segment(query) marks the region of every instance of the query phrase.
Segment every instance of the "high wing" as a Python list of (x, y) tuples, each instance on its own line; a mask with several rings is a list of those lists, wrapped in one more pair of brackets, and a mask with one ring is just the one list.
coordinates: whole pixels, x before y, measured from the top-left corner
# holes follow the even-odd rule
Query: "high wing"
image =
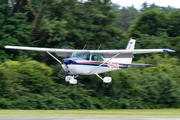
[[(110, 56), (118, 53), (123, 54), (137, 54), (148, 53), (163, 52), (175, 52), (174, 50), (168, 49), (136, 49), (134, 50), (89, 50), (90, 53), (99, 54), (107, 56), (110, 55)], [(46, 51), (50, 52), (54, 52), (59, 56), (65, 57), (63, 56), (67, 55), (65, 56), (70, 57), (73, 52), (78, 50), (67, 49), (63, 49), (47, 48), (32, 47), (28, 47), (14, 46), (4, 46), (4, 48), (9, 49), (13, 49), (28, 50), (38, 51), (42, 51), (46, 52)]]
[(103, 54), (115, 54), (119, 53), (124, 54), (129, 54), (127, 53), (136, 54), (148, 53), (161, 52), (176, 52), (174, 50), (168, 49), (136, 49), (134, 50), (90, 50), (90, 53)]
[(148, 53), (163, 52), (175, 52), (174, 50), (168, 49), (135, 49), (133, 50), (90, 50), (90, 53), (99, 54), (103, 55), (105, 58), (110, 58), (114, 55), (118, 53), (119, 53), (121, 54), (116, 57), (117, 58), (121, 58), (126, 57), (124, 58), (128, 57), (126, 58), (132, 58), (133, 56), (133, 54), (137, 54)]
[(15, 46), (4, 46), (4, 48), (9, 49), (13, 49), (28, 50), (38, 51), (47, 52), (45, 51), (51, 52), (55, 52), (58, 56), (65, 57), (71, 57), (72, 53), (77, 50), (69, 49), (61, 49), (49, 48), (45, 48), (33, 47), (29, 47)]

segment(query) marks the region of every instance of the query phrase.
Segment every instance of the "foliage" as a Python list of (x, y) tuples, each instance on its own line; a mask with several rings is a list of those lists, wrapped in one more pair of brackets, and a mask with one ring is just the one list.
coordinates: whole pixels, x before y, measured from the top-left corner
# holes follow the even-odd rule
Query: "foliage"
[(15, 45), (24, 46), (26, 45), (31, 46), (33, 45), (28, 42), (30, 42), (29, 35), (31, 32), (32, 28), (27, 21), (28, 17), (27, 19), (26, 13), (17, 13), (13, 15), (10, 13), (10, 9), (6, 4), (4, 5), (0, 5), (0, 41), (0, 52), (1, 54), (0, 59), (3, 60), (8, 58), (9, 59), (17, 60), (19, 55), (33, 56), (33, 54), (32, 52), (16, 51), (13, 50), (9, 51), (3, 49), (4, 46), (7, 45)]
[[(86, 49), (97, 49), (102, 43), (102, 49), (110, 49), (119, 48), (120, 41), (126, 38), (122, 31), (116, 28), (112, 25), (116, 18), (115, 14), (112, 12), (112, 8), (111, 4), (109, 0), (105, 1), (90, 1), (82, 2), (75, 0), (68, 1), (46, 1), (41, 4), (46, 4), (41, 10), (37, 18), (33, 11), (37, 11), (41, 8), (35, 7), (41, 3), (39, 0), (40, 3), (36, 5), (35, 3), (31, 2), (32, 8), (33, 10), (29, 11), (33, 14), (33, 21), (36, 17), (36, 25), (34, 25), (32, 20), (32, 25), (35, 26), (34, 30), (32, 31), (31, 38), (31, 42), (36, 46), (47, 47), (60, 48), (65, 45), (70, 46), (77, 49), (82, 49), (86, 45), (87, 45)], [(50, 57), (43, 53), (40, 53), (36, 58), (37, 60), (45, 62), (49, 64), (52, 64)], [(48, 59), (51, 62), (47, 62)], [(44, 59), (41, 58), (46, 58)]]
[(167, 23), (168, 19), (166, 15), (163, 11), (157, 10), (151, 10), (153, 11), (148, 11), (141, 14), (141, 15), (130, 29), (129, 31), (130, 35), (129, 33), (130, 36), (135, 38), (139, 37), (139, 34), (157, 35), (159, 35), (163, 32), (166, 32), (167, 27)]
[(170, 7), (172, 6), (163, 7), (155, 5), (154, 3), (149, 5), (147, 2), (144, 2), (141, 6), (141, 7), (140, 11), (143, 12), (153, 10), (161, 10), (165, 12), (167, 14), (173, 11), (176, 11), (176, 8)]
[(178, 20), (179, 22), (180, 16), (180, 10), (175, 11), (171, 12), (168, 16), (170, 21), (168, 25), (168, 35), (171, 37), (175, 37), (180, 35), (179, 25), (180, 27)]
[[(42, 94), (45, 92), (49, 91), (49, 90), (54, 83), (51, 78), (50, 76), (52, 72), (51, 69), (44, 64), (40, 63), (36, 61), (30, 60), (28, 60), (23, 62), (15, 61), (7, 61), (1, 65), (1, 71), (0, 71), (2, 75), (0, 82), (1, 80), (1, 89), (0, 93), (2, 100), (5, 99), (7, 100), (4, 104), (0, 103), (5, 106), (1, 108), (9, 108), (5, 105), (7, 104), (10, 104), (11, 108), (17, 108), (18, 104), (20, 104), (28, 98), (30, 93), (33, 94)], [(22, 105), (18, 106), (21, 108)]]
[(154, 55), (153, 58), (148, 57), (144, 59), (140, 60), (144, 63), (153, 63), (156, 65), (153, 67), (133, 66), (133, 67), (123, 71), (116, 71), (111, 73), (117, 78), (114, 78), (114, 83), (117, 87), (118, 88), (114, 89), (115, 96), (119, 96), (119, 103), (115, 106), (123, 106), (119, 108), (137, 108), (141, 109), (158, 108), (162, 108), (174, 106), (179, 106), (180, 95), (180, 90), (179, 81), (180, 81), (178, 73), (180, 67), (176, 64), (178, 60), (174, 58), (169, 58), (167, 57), (162, 59), (159, 55)]
[(114, 5), (114, 11), (116, 14), (118, 18), (114, 24), (116, 28), (118, 28), (124, 30), (124, 31), (128, 31), (128, 28), (133, 24), (134, 20), (138, 18), (139, 17), (139, 13), (137, 9), (134, 8), (134, 6), (129, 7), (125, 8), (126, 7), (120, 8), (120, 6)]

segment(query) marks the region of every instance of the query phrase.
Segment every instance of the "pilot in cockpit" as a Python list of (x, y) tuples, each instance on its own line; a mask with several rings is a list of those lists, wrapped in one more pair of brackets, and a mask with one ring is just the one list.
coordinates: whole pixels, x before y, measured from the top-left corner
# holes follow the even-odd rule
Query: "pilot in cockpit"
[(92, 55), (92, 59), (90, 60), (97, 61), (98, 61), (98, 56), (96, 55)]
[(91, 54), (87, 53), (82, 53), (78, 56), (81, 57), (82, 57), (88, 60), (89, 60), (89, 55)]

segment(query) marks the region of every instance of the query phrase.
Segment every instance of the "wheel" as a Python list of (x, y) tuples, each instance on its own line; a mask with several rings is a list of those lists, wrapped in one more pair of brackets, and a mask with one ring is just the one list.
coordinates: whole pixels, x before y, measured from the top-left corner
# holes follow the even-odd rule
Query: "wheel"
[(73, 85), (77, 84), (77, 80), (73, 78), (72, 79), (71, 78), (69, 82), (72, 86)]
[(72, 76), (66, 76), (65, 81), (67, 82), (71, 81), (69, 80), (73, 78)]
[(111, 82), (112, 80), (112, 78), (110, 77), (105, 77), (103, 80), (104, 83), (107, 84)]

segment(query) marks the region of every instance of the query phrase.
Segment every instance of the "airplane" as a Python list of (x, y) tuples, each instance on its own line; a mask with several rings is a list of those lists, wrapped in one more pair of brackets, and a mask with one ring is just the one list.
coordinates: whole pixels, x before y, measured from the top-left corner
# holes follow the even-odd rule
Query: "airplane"
[[(77, 80), (74, 78), (76, 78), (80, 75), (94, 75), (98, 76), (105, 84), (111, 83), (112, 79), (111, 77), (106, 77), (102, 78), (99, 74), (117, 70), (122, 69), (124, 69), (134, 65), (142, 65), (149, 66), (153, 64), (133, 64), (132, 61), (133, 57), (134, 59), (134, 54), (150, 53), (161, 52), (175, 52), (174, 50), (168, 49), (134, 49), (136, 40), (135, 40), (131, 38), (126, 46), (125, 50), (86, 50), (62, 49), (46, 48), (32, 47), (12, 46), (4, 46), (4, 48), (9, 49), (31, 50), (36, 51), (41, 51), (46, 52), (51, 56), (58, 62), (61, 64), (64, 71), (72, 75), (72, 76), (69, 75), (65, 77), (65, 81), (72, 85), (73, 85), (77, 84)], [(55, 52), (58, 56), (64, 57), (66, 58), (61, 61), (51, 54), (51, 52)]]

